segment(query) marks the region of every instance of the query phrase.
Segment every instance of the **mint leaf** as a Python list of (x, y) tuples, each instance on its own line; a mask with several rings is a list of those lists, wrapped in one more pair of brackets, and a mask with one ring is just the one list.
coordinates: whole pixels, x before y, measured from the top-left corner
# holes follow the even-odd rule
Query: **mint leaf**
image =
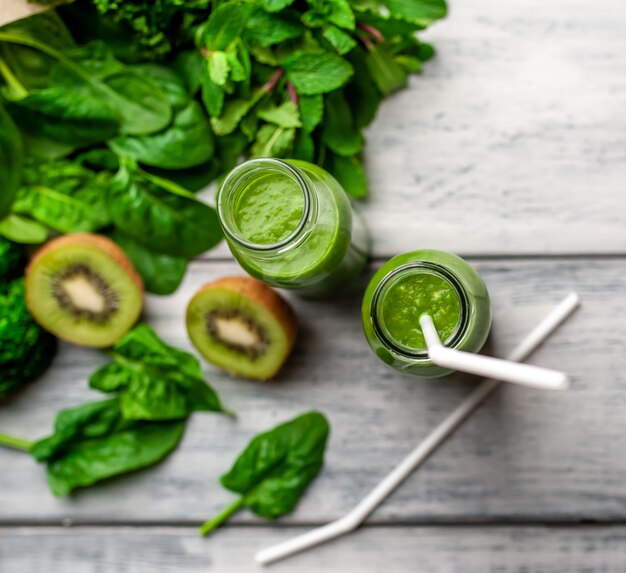
[(259, 109), (257, 114), (259, 118), (284, 128), (298, 128), (302, 126), (299, 113), (298, 108), (292, 101), (287, 101), (279, 106), (272, 105)]
[(446, 16), (447, 8), (445, 0), (382, 0), (391, 14), (421, 26), (426, 26), (437, 20)]
[(403, 68), (395, 62), (391, 53), (383, 46), (379, 44), (368, 48), (366, 59), (366, 64), (373, 79), (380, 91), (385, 95), (387, 95), (401, 88), (406, 84), (407, 74)]
[(311, 96), (301, 96), (299, 99), (300, 114), (303, 130), (309, 133), (311, 133), (322, 120), (324, 109), (323, 97), (320, 95), (313, 95)]
[(247, 15), (247, 7), (243, 3), (235, 2), (226, 2), (219, 5), (211, 14), (206, 24), (201, 28), (200, 33), (202, 41), (208, 50), (213, 51), (222, 51), (227, 49), (241, 34), (244, 28)]
[(278, 157), (285, 156), (292, 148), (295, 135), (295, 129), (291, 128), (284, 128), (269, 124), (267, 124), (259, 129), (256, 140), (252, 147), (251, 151), (253, 157)]
[(259, 89), (250, 97), (246, 99), (238, 99), (229, 101), (225, 106), (222, 114), (218, 117), (211, 118), (211, 124), (216, 135), (221, 136), (232, 133), (237, 127), (243, 118), (261, 98), (265, 95), (265, 91)]
[(340, 55), (346, 54), (356, 46), (356, 41), (348, 34), (336, 26), (330, 25), (325, 28), (323, 32), (324, 37), (335, 49)]
[(305, 161), (312, 162), (314, 161), (314, 155), (315, 149), (313, 139), (310, 133), (300, 130), (297, 137), (291, 154), (293, 158)]
[(208, 60), (209, 75), (212, 82), (219, 86), (224, 86), (228, 78), (228, 74), (230, 67), (227, 58), (226, 53), (221, 51), (212, 52)]
[(262, 4), (264, 9), (269, 12), (277, 12), (282, 10), (293, 3), (295, 0), (262, 0)]
[(326, 96), (326, 101), (324, 121), (322, 133), (322, 143), (338, 155), (347, 156), (351, 156), (360, 152), (363, 146), (363, 138), (360, 132), (355, 125), (350, 108), (340, 91), (336, 91)]
[(208, 62), (207, 65), (203, 66), (200, 78), (202, 100), (207, 111), (210, 116), (218, 116), (222, 110), (224, 102), (224, 90), (214, 82), (209, 75)]
[(299, 94), (306, 95), (312, 95), (326, 93), (335, 90), (346, 83), (353, 73), (352, 66), (340, 56), (327, 52), (305, 52), (301, 51), (295, 53), (283, 60), (282, 64), (287, 74), (287, 78), (292, 82)]
[(299, 21), (296, 13), (287, 12), (280, 15), (268, 13), (262, 10), (255, 10), (251, 14), (247, 21), (245, 34), (247, 39), (254, 45), (262, 47), (268, 47), (301, 36), (305, 29)]

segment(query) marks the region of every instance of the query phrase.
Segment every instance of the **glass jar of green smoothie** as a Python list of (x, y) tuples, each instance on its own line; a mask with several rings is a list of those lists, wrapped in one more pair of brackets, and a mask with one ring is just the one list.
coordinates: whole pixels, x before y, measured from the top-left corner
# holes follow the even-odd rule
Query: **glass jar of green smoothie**
[(451, 370), (434, 365), (428, 358), (425, 340), (418, 320), (422, 314), (430, 315), (441, 340), (446, 346), (470, 352), (479, 352), (488, 337), (491, 324), (491, 311), (488, 291), (482, 279), (474, 269), (460, 257), (450, 253), (432, 250), (420, 250), (399, 255), (391, 259), (378, 270), (367, 287), (362, 306), (362, 321), (365, 334), (369, 344), (381, 360), (399, 371), (425, 378), (439, 377), (451, 373)]
[(370, 246), (369, 236), (361, 219), (353, 210), (346, 192), (332, 176), (320, 167), (303, 161), (261, 158), (248, 161), (233, 169), (220, 186), (217, 199), (218, 215), (231, 251), (244, 269), (251, 275), (273, 286), (293, 289), (305, 296), (320, 297), (336, 293), (354, 282), (367, 263)]

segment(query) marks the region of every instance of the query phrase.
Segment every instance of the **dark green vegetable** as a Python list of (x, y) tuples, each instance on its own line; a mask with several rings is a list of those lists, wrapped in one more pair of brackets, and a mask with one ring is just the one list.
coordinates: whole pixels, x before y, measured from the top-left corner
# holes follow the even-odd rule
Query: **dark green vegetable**
[(30, 452), (36, 460), (46, 464), (49, 489), (56, 496), (65, 496), (78, 487), (86, 487), (108, 478), (133, 471), (156, 464), (174, 450), (182, 438), (185, 427), (184, 422), (150, 422), (128, 421), (123, 419), (116, 399), (88, 403), (61, 411), (56, 418), (53, 435), (33, 443), (6, 435), (0, 435), (0, 444)]
[(172, 182), (153, 175), (140, 169), (132, 161), (125, 161), (111, 183), (108, 193), (108, 208), (114, 224), (139, 243), (158, 252), (175, 256), (188, 257), (196, 256), (216, 245), (222, 236), (215, 209), (195, 199), (194, 195)]
[(37, 378), (49, 367), (56, 353), (57, 345), (56, 338), (41, 328), (34, 320), (28, 311), (26, 305), (25, 296), (24, 279), (17, 279), (9, 283), (0, 283), (0, 399), (13, 389)]
[(142, 324), (134, 328), (108, 352), (115, 361), (100, 368), (91, 376), (89, 383), (92, 388), (106, 392), (117, 392), (122, 415), (125, 419), (144, 420), (161, 420), (184, 419), (193, 411), (215, 411), (228, 412), (222, 406), (216, 392), (205, 382), (199, 362), (194, 356), (168, 345), (161, 341), (149, 326)]
[(323, 465), (325, 449), (329, 432), (329, 424), (324, 415), (318, 412), (308, 412), (257, 436), (251, 441), (230, 470), (220, 478), (224, 487), (241, 495), (238, 499), (214, 518), (206, 522), (200, 529), (201, 535), (206, 535), (223, 522), (242, 506), (246, 506), (256, 514), (267, 519), (274, 519), (292, 511), (310, 482), (317, 476)]

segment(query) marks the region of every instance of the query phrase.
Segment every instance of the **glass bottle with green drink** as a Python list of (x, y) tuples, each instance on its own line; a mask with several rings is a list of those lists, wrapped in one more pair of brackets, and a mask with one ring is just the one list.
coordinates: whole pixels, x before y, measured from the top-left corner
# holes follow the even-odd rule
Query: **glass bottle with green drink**
[(218, 215), (231, 251), (244, 269), (251, 275), (273, 286), (292, 289), (305, 296), (319, 297), (334, 294), (352, 284), (367, 264), (370, 247), (369, 235), (360, 217), (352, 208), (350, 200), (341, 185), (328, 173), (320, 167), (303, 161), (262, 158), (248, 161), (233, 169), (220, 186), (217, 199)]
[(491, 328), (491, 310), (487, 288), (478, 273), (461, 258), (451, 253), (432, 250), (420, 250), (399, 255), (386, 262), (374, 276), (367, 287), (362, 306), (362, 319), (364, 331), (369, 344), (381, 360), (396, 369), (406, 373), (425, 378), (438, 377), (448, 374), (452, 371), (433, 364), (428, 357), (425, 340), (419, 322), (420, 316), (427, 314), (431, 317), (441, 340), (446, 346), (469, 352), (479, 352), (485, 342)]

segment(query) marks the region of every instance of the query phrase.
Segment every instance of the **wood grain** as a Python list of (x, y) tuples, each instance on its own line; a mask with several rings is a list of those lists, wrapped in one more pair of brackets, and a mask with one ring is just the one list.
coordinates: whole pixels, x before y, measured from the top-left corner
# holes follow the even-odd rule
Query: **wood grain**
[(546, 528), (542, 527), (474, 527), (366, 527), (349, 536), (266, 568), (255, 565), (252, 559), (255, 551), (302, 532), (303, 528), (273, 528), (239, 527), (222, 529), (208, 539), (199, 539), (195, 530), (186, 528), (86, 528), (74, 529), (36, 528), (0, 529), (0, 569), (4, 573), (38, 573), (49, 570), (60, 573), (248, 573), (266, 571), (273, 573), (318, 573), (322, 571), (333, 573), (378, 573), (418, 571), (422, 573), (587, 573), (592, 572), (623, 573), (626, 559), (626, 527), (608, 527)]
[[(503, 356), (566, 292), (577, 290), (585, 303), (582, 310), (533, 358), (534, 363), (563, 369), (572, 375), (573, 385), (568, 392), (554, 393), (515, 387), (502, 388), (440, 451), (372, 516), (375, 523), (486, 520), (536, 520), (625, 519), (626, 513), (624, 438), (626, 393), (625, 322), (626, 260), (554, 260), (538, 261), (484, 261), (476, 264), (491, 289), (495, 318), (491, 352)], [(400, 375), (377, 360), (362, 337), (359, 314), (360, 292), (325, 303), (293, 300), (301, 320), (301, 334), (292, 357), (278, 381), (262, 384), (230, 378), (206, 366), (207, 376), (238, 415), (236, 422), (216, 414), (194, 414), (182, 446), (161, 466), (81, 492), (68, 499), (53, 499), (45, 485), (43, 470), (24, 454), (0, 449), (0, 522), (57, 522), (66, 517), (81, 522), (200, 522), (232, 498), (218, 484), (218, 479), (252, 435), (303, 411), (315, 408), (328, 414), (333, 428), (325, 469), (287, 523), (323, 522), (341, 514), (351, 507), (467, 394), (475, 382), (458, 378), (426, 382)], [(86, 389), (86, 377), (103, 359), (98, 351), (65, 346), (50, 373), (0, 408), (0, 430), (33, 439), (47, 433), (57, 410), (100, 395)], [(183, 323), (184, 309), (192, 294), (204, 281), (239, 272), (234, 263), (194, 263), (181, 289), (171, 298), (150, 297), (147, 308), (149, 320), (166, 340), (189, 349)], [(248, 523), (255, 518), (242, 511), (235, 520)]]

